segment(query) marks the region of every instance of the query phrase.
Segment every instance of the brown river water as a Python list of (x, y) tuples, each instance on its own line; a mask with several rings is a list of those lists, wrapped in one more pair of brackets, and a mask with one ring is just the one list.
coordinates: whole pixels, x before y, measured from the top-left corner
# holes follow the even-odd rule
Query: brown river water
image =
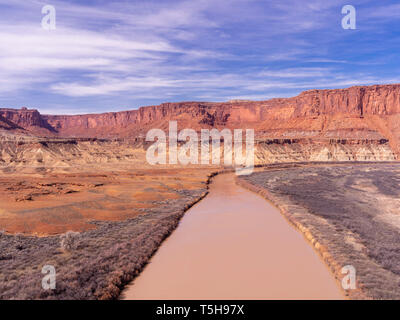
[(210, 186), (210, 193), (204, 199), (187, 211), (176, 230), (166, 239), (140, 275), (123, 291), (122, 299), (344, 299), (333, 276), (317, 254), (298, 231), (287, 222), (277, 209), (260, 196), (234, 184), (234, 174), (223, 174), (215, 177)]

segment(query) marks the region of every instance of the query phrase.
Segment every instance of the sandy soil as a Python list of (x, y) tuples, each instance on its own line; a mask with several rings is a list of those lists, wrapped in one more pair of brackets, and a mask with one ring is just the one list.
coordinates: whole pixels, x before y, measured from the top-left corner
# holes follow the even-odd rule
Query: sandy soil
[(13, 234), (18, 233), (43, 236), (60, 234), (70, 230), (81, 232), (96, 228), (92, 221), (120, 221), (133, 218), (149, 210), (154, 209), (165, 201), (185, 198), (185, 192), (198, 189), (204, 189), (206, 180), (210, 170), (193, 169), (183, 170), (168, 169), (150, 170), (137, 170), (114, 172), (101, 171), (90, 173), (53, 174), (39, 175), (28, 174), (20, 175), (1, 175), (0, 180), (0, 230)]

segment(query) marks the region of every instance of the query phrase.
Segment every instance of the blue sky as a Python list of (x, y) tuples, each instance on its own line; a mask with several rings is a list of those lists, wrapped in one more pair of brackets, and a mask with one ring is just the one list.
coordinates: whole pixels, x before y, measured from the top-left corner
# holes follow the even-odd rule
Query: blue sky
[[(274, 97), (289, 97), (308, 89), (341, 88), (350, 86), (400, 82), (400, 3), (393, 1), (292, 0), (276, 1), (250, 0), (212, 0), (72, 1), (0, 0), (0, 107), (26, 107), (39, 109), (42, 113), (63, 114), (87, 113), (126, 110), (164, 102), (187, 101), (224, 101), (232, 99), (262, 100)], [(46, 3), (56, 7), (57, 29), (49, 31), (41, 28), (42, 8)], [(341, 25), (343, 5), (354, 5), (357, 13), (357, 30), (344, 30)]]

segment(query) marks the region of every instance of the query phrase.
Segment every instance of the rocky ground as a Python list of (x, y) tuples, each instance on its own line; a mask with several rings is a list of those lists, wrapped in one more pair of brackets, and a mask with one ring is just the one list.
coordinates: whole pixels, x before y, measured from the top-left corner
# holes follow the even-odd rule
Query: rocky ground
[(400, 299), (400, 172), (400, 164), (374, 164), (356, 165), (307, 166), (293, 168), (271, 169), (240, 178), (237, 182), (263, 195), (277, 205), (289, 221), (302, 231), (329, 265), (338, 279), (342, 279), (341, 268), (347, 264), (356, 267), (357, 281), (357, 289), (345, 291), (350, 298), (359, 299), (371, 298), (376, 299)]

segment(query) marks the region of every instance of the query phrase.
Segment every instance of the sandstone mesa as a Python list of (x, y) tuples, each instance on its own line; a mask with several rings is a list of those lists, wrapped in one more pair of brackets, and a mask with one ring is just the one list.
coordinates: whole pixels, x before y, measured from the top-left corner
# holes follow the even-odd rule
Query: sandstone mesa
[[(74, 157), (92, 152), (95, 144), (100, 149), (106, 162), (115, 156), (120, 159), (126, 158), (126, 143), (136, 143), (135, 148), (147, 149), (144, 141), (147, 131), (155, 128), (168, 131), (169, 121), (177, 121), (180, 128), (190, 128), (199, 132), (202, 128), (254, 129), (256, 142), (256, 164), (280, 162), (311, 161), (392, 161), (398, 158), (400, 150), (400, 84), (359, 86), (344, 89), (306, 91), (293, 98), (279, 98), (263, 101), (251, 101), (235, 100), (221, 103), (201, 102), (164, 103), (158, 106), (141, 107), (135, 110), (97, 114), (71, 115), (43, 115), (33, 109), (0, 109), (0, 132), (4, 135), (17, 135), (42, 139), (42, 145), (36, 145), (35, 152), (44, 153), (43, 159), (54, 157), (54, 153), (50, 152), (56, 143), (65, 145), (64, 156), (74, 161)], [(0, 154), (2, 163), (23, 161), (17, 153), (10, 152), (15, 146), (3, 147)], [(114, 144), (113, 156), (104, 146)], [(71, 143), (74, 145), (71, 152)]]

